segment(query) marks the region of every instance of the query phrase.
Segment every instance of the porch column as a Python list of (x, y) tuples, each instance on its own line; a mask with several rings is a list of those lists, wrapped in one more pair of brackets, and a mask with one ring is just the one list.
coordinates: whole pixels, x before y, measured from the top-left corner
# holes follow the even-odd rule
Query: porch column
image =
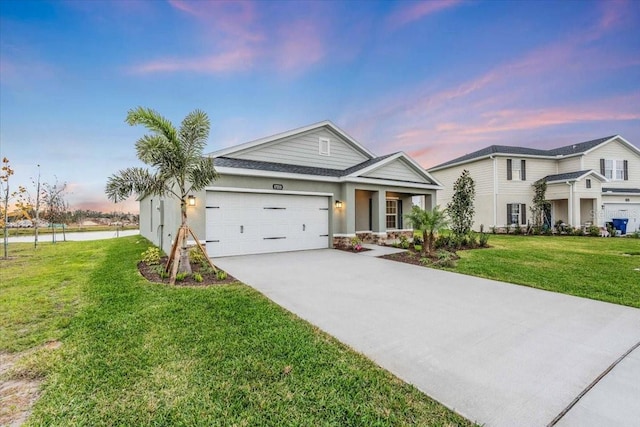
[(346, 234), (355, 235), (356, 229), (355, 220), (356, 222), (356, 208), (355, 187), (351, 184), (347, 184), (345, 190), (345, 199), (344, 203), (346, 219)]
[(386, 191), (378, 191), (372, 193), (372, 224), (373, 232), (380, 233), (386, 232)]

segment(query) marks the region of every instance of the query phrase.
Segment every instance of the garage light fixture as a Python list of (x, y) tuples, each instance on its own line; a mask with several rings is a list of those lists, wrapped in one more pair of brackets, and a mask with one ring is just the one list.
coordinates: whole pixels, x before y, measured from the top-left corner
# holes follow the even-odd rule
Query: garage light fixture
[(336, 200), (335, 203), (335, 207), (339, 209), (341, 209), (343, 206), (343, 202), (339, 200)]
[(196, 200), (195, 196), (191, 195), (187, 196), (188, 206), (195, 206), (196, 204)]

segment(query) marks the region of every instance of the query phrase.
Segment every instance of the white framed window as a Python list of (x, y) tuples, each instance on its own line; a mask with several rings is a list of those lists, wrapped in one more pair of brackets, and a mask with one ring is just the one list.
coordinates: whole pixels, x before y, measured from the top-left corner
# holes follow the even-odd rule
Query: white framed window
[(386, 229), (397, 229), (398, 223), (397, 225), (398, 211), (398, 200), (392, 199), (386, 199)]
[(625, 160), (605, 159), (604, 162), (604, 174), (606, 178), (614, 181), (619, 180), (625, 180)]
[(507, 223), (510, 225), (526, 225), (526, 204), (516, 203), (507, 204)]
[(592, 186), (591, 179), (586, 179), (586, 188), (588, 189), (592, 188)]
[(507, 180), (526, 181), (526, 160), (522, 159), (507, 159)]
[(320, 137), (319, 140), (319, 154), (325, 156), (330, 156), (330, 139), (328, 138), (324, 138)]

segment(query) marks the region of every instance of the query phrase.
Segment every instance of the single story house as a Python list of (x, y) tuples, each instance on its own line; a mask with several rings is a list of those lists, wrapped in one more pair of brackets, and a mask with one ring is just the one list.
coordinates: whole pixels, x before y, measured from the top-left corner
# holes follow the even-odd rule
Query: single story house
[[(436, 192), (442, 188), (440, 183), (404, 152), (377, 156), (328, 120), (318, 123), (210, 153), (220, 177), (204, 190), (193, 194), (188, 209), (189, 224), (212, 257), (324, 248), (347, 243), (356, 235), (364, 241), (375, 242), (413, 232), (402, 216), (412, 207), (412, 198), (420, 196), (428, 209), (436, 205)], [(180, 214), (178, 201), (169, 197), (147, 196), (140, 199), (140, 230), (143, 235), (168, 253), (179, 225)]]
[(451, 160), (428, 169), (429, 173), (444, 185), (444, 189), (439, 196), (439, 202), (445, 206), (452, 199), (454, 182), (466, 168), (476, 183), (476, 211), (474, 228), (478, 229), (482, 224), (487, 227), (523, 226), (527, 224), (534, 193), (533, 183), (543, 179), (547, 184), (546, 198), (550, 203), (550, 208), (545, 214), (547, 226), (560, 221), (573, 227), (601, 226), (615, 218), (627, 219), (627, 233), (640, 230), (640, 149), (619, 135), (605, 137), (548, 150), (544, 150), (525, 147), (493, 145)]

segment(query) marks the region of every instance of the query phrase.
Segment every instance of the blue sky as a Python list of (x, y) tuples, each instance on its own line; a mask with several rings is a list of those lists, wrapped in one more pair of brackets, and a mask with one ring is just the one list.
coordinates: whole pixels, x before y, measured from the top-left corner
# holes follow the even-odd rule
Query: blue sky
[(133, 1), (59, 1), (1, 0), (0, 7), (0, 153), (10, 159), (16, 171), (13, 183), (28, 184), (40, 165), (44, 181), (68, 182), (71, 208), (136, 211), (133, 201), (115, 206), (107, 202), (103, 189), (107, 178), (122, 168), (138, 165), (133, 144), (145, 131), (124, 122), (128, 110), (138, 106), (152, 107), (177, 124), (196, 107), (208, 113), (212, 123), (208, 152), (221, 148), (328, 119), (378, 155), (404, 150), (426, 168), (491, 144), (517, 145), (547, 148), (618, 134), (640, 146), (640, 1), (454, 1), (402, 2), (348, 1), (283, 2)]

